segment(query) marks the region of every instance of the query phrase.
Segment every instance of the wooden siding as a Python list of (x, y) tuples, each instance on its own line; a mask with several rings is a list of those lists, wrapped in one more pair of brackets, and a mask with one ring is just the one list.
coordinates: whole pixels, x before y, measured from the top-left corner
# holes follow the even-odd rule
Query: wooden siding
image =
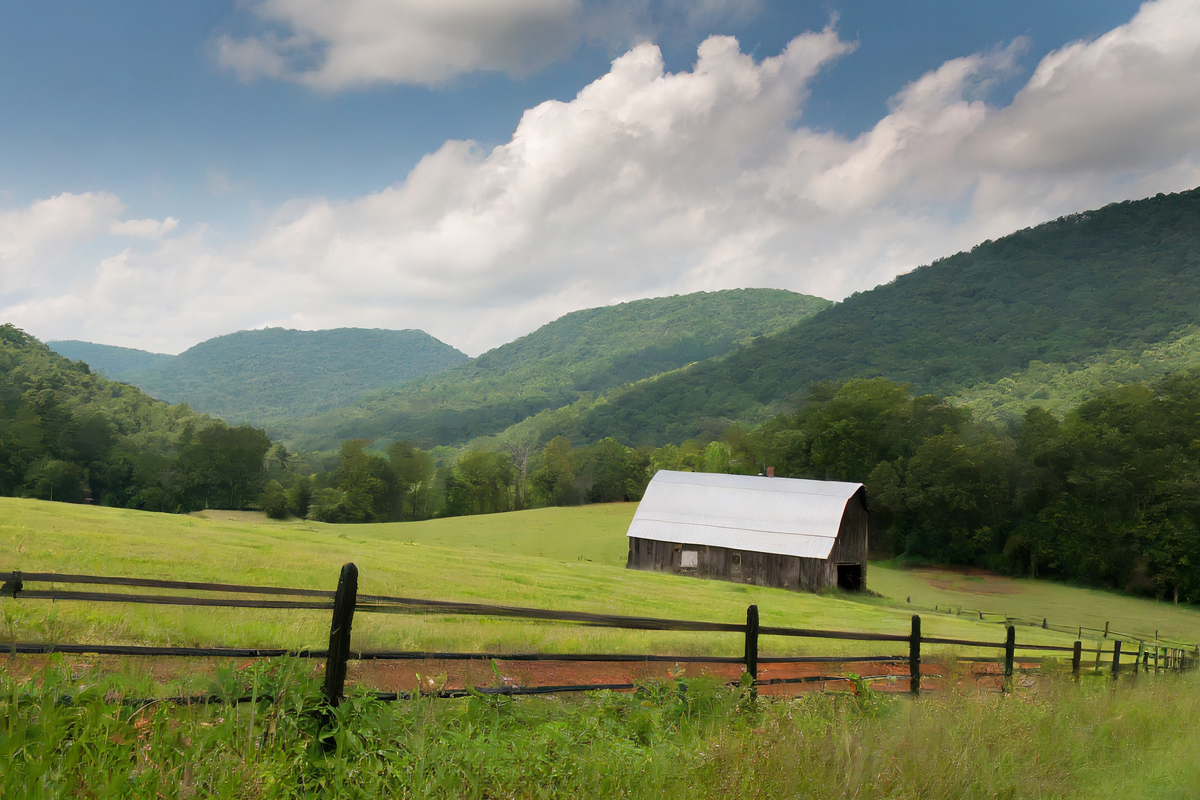
[[(630, 537), (626, 568), (655, 571), (667, 571), (699, 577), (796, 590), (816, 591), (837, 585), (837, 564), (859, 564), (861, 569), (862, 587), (866, 586), (868, 538), (868, 518), (864, 493), (861, 489), (847, 504), (835, 543), (827, 560), (748, 551), (714, 546), (685, 544)], [(698, 551), (698, 567), (685, 569), (679, 566), (683, 549)]]

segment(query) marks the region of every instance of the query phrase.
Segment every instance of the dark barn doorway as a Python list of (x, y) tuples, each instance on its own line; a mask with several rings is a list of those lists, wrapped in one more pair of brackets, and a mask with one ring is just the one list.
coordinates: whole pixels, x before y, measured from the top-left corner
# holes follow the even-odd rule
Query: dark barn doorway
[(860, 591), (862, 588), (862, 568), (860, 564), (837, 564), (837, 583), (838, 587), (849, 591)]

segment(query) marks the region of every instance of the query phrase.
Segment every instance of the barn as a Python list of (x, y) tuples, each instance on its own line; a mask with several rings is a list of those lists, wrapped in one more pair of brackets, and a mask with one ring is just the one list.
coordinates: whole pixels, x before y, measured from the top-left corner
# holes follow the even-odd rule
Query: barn
[(868, 516), (864, 485), (855, 483), (661, 470), (651, 480), (629, 528), (627, 569), (663, 571), (765, 586), (812, 591), (837, 586), (856, 591), (865, 588), (868, 539)]

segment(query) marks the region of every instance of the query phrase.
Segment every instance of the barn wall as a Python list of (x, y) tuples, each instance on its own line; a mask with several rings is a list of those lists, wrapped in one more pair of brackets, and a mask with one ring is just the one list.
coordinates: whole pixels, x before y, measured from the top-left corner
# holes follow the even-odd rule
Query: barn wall
[[(848, 502), (837, 539), (828, 559), (812, 559), (793, 556), (744, 551), (715, 546), (682, 544), (630, 537), (626, 568), (653, 571), (666, 571), (734, 582), (799, 590), (816, 591), (837, 585), (837, 564), (856, 563), (861, 565), (863, 585), (866, 586), (867, 552), (867, 512), (861, 492)], [(680, 564), (682, 551), (685, 547), (698, 552), (698, 563), (695, 569), (683, 569)], [(740, 556), (740, 564), (734, 564), (734, 556)]]
[[(627, 568), (654, 571), (666, 571), (748, 584), (814, 591), (836, 584), (836, 567), (825, 561), (785, 555), (740, 551), (714, 546), (688, 545), (630, 537)], [(680, 566), (681, 552), (684, 548), (698, 552), (698, 563), (696, 569), (685, 569)], [(734, 555), (740, 556), (740, 564), (734, 564)]]
[(865, 503), (865, 492), (861, 490), (849, 500), (839, 530), (838, 537), (826, 562), (833, 574), (832, 583), (836, 586), (836, 564), (860, 564), (862, 571), (862, 584), (865, 589), (867, 582), (868, 548), (868, 513)]

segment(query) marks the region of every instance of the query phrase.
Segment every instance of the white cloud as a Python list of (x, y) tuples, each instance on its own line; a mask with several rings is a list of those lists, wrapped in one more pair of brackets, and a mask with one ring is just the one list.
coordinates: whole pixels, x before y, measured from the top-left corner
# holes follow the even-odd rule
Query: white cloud
[(262, 77), (297, 81), (321, 90), (337, 90), (380, 82), (438, 85), (466, 72), (501, 71), (517, 76), (532, 73), (575, 49), (583, 40), (596, 39), (625, 46), (667, 28), (685, 28), (745, 16), (757, 7), (757, 0), (609, 0), (585, 5), (583, 0), (310, 0), (260, 0), (251, 7), (267, 30), (242, 39), (223, 34), (216, 41), (216, 58), (222, 66), (235, 70), (244, 81)]
[[(509, 141), (486, 152), (471, 142), (450, 141), (423, 159), (402, 182), (353, 201), (299, 200), (284, 204), (258, 232), (235, 245), (212, 245), (201, 227), (127, 249), (99, 263), (81, 261), (73, 279), (32, 293), (0, 292), (0, 314), (41, 334), (176, 350), (212, 335), (267, 324), (315, 328), (342, 326), (419, 327), (472, 353), (502, 343), (570, 310), (638, 297), (742, 286), (776, 286), (839, 298), (936, 258), (1027, 225), (1115, 200), (1200, 185), (1200, 22), (1195, 1), (1161, 0), (1146, 4), (1132, 21), (1095, 41), (1071, 44), (1045, 58), (1011, 104), (1000, 108), (985, 101), (989, 82), (1013, 74), (1023, 43), (953, 60), (897, 91), (888, 113), (869, 131), (853, 139), (804, 127), (803, 112), (810, 84), (853, 48), (832, 30), (801, 35), (777, 56), (756, 61), (725, 36), (705, 40), (692, 70), (666, 74), (657, 47), (639, 44), (569, 102), (549, 101), (527, 111)], [(117, 199), (111, 198), (98, 224), (82, 213), (73, 241), (108, 229), (121, 215)]]
[(109, 228), (109, 232), (114, 235), (157, 240), (177, 227), (178, 220), (170, 216), (161, 221), (153, 219), (129, 220), (114, 222)]
[(337, 89), (380, 81), (425, 84), (440, 84), (456, 75), (477, 70), (499, 70), (515, 74), (531, 72), (556, 59), (576, 43), (576, 21), (581, 9), (579, 0), (435, 0), (264, 0), (253, 9), (262, 20), (279, 26), (282, 31), (239, 40), (225, 35), (217, 41), (219, 63), (238, 71), (244, 79), (259, 76), (295, 79), (320, 89)]
[(31, 268), (41, 260), (50, 258), (68, 251), (74, 246), (90, 240), (114, 223), (124, 210), (124, 204), (114, 195), (102, 192), (91, 192), (82, 194), (65, 193), (32, 203), (29, 207), (0, 212), (0, 266), (10, 279), (16, 270)]

